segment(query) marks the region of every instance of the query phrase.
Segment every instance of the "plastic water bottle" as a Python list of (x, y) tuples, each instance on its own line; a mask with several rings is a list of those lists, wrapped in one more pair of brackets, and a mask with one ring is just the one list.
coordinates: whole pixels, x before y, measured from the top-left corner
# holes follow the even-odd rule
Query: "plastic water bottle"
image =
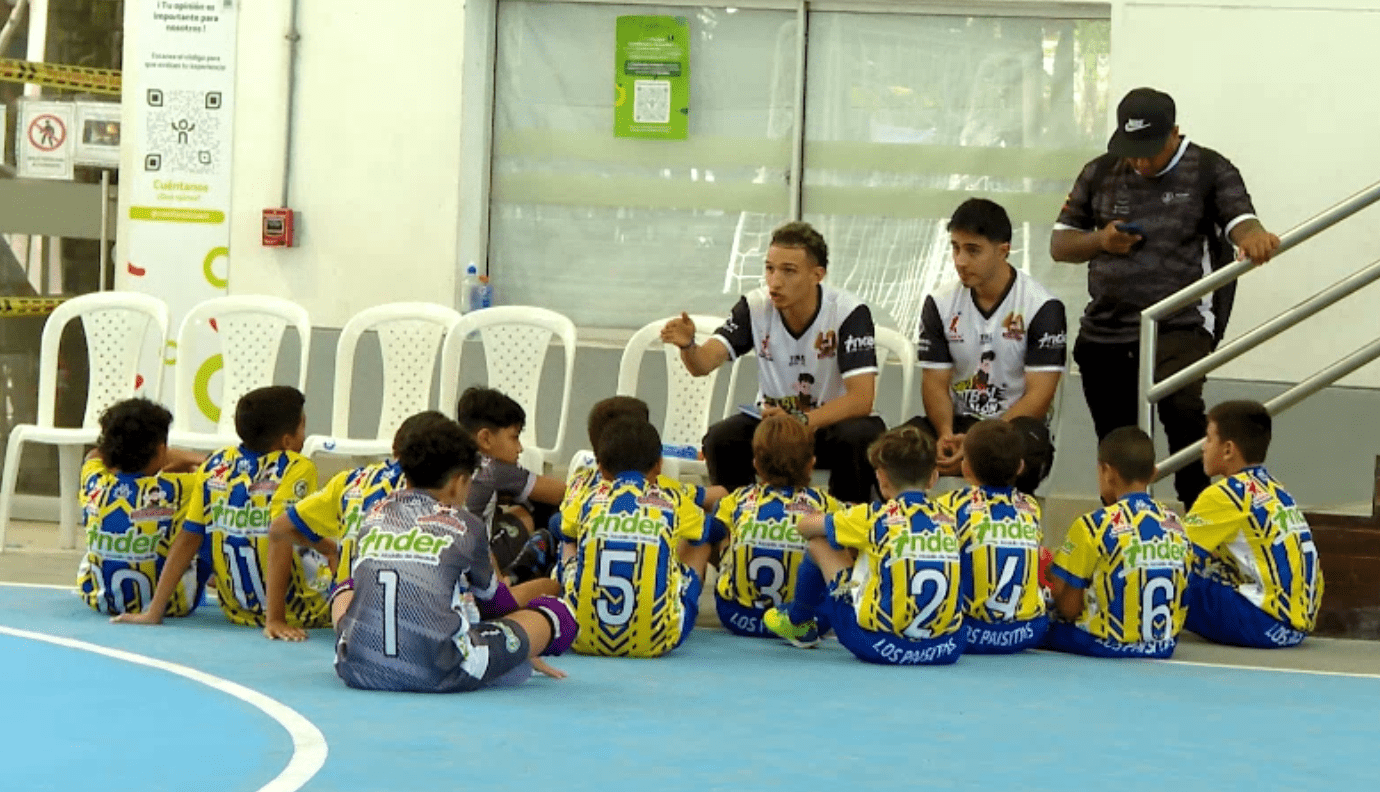
[(463, 283), (463, 293), (466, 297), (465, 313), (492, 306), (492, 288), (486, 275), (479, 275), (476, 264), (472, 262), (467, 267)]
[(472, 295), (472, 303), (473, 309), (487, 308), (493, 306), (493, 288), (487, 275), (479, 275), (477, 284)]

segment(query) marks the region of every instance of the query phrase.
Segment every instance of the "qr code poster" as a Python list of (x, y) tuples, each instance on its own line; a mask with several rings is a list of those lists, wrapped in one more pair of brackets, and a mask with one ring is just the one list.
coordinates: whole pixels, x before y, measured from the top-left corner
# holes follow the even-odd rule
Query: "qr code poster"
[(690, 31), (688, 18), (671, 16), (622, 16), (617, 19), (615, 66), (614, 134), (618, 137), (650, 139), (687, 139), (688, 123), (690, 88)]
[(148, 88), (142, 98), (144, 102), (145, 131), (143, 171), (167, 175), (207, 177), (219, 173), (223, 167), (221, 149), (230, 120), (223, 106), (222, 94), (218, 91)]

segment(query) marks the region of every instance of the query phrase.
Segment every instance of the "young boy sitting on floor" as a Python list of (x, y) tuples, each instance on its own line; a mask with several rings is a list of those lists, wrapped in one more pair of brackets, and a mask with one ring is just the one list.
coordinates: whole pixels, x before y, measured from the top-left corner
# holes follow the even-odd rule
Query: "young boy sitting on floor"
[[(597, 448), (604, 428), (617, 420), (628, 419), (649, 422), (650, 411), (646, 403), (632, 396), (613, 396), (597, 402), (592, 408), (587, 419), (587, 432), (591, 449)], [(593, 450), (581, 450), (572, 455), (565, 493), (560, 510), (559, 520), (566, 521), (573, 519), (588, 490), (602, 480)], [(680, 486), (684, 488), (689, 496), (711, 511), (722, 497), (727, 494), (726, 488), (717, 485), (704, 488), (680, 482), (661, 475), (658, 482), (664, 488)], [(559, 528), (562, 523), (557, 523), (552, 527)]]
[(943, 665), (955, 662), (964, 650), (965, 639), (960, 598), (961, 558), (952, 515), (924, 495), (937, 476), (934, 442), (913, 426), (902, 426), (885, 433), (867, 449), (884, 502), (852, 506), (834, 514), (805, 517), (796, 528), (809, 542), (809, 555), (799, 570), (794, 598), (786, 608), (771, 608), (762, 619), (767, 628), (796, 646), (809, 648), (819, 642), (817, 614), (827, 616), (840, 642), (862, 661), (892, 665)]
[[(264, 636), (270, 639), (304, 641), (308, 635), (304, 629), (287, 624), (285, 614), (287, 585), (291, 575), (294, 544), (305, 547), (315, 546), (324, 539), (335, 541), (339, 547), (333, 582), (338, 586), (350, 578), (359, 526), (374, 504), (403, 484), (403, 473), (397, 462), (399, 450), (413, 432), (425, 432), (452, 421), (439, 411), (425, 411), (405, 419), (394, 434), (392, 459), (337, 473), (324, 488), (288, 508), (273, 520), (269, 530), (268, 566), (266, 584), (268, 600)], [(339, 615), (333, 607), (332, 624)]]
[[(101, 431), (96, 448), (86, 459), (81, 472), (81, 506), (88, 549), (78, 569), (77, 587), (82, 598), (92, 609), (112, 615), (139, 612), (148, 606), (164, 569), (170, 544), (184, 521), (197, 480), (192, 472), (204, 457), (193, 453), (169, 449), (166, 444), (172, 415), (160, 405), (142, 398), (125, 400), (109, 407), (99, 418)], [(210, 572), (206, 565), (192, 565), (174, 588), (166, 612), (172, 616), (186, 616), (196, 608)]]
[(1272, 434), (1272, 420), (1267, 410), (1258, 402), (1234, 401), (1219, 404), (1210, 411), (1203, 451), (1203, 466), (1208, 476), (1225, 476), (1199, 496), (1184, 523), (1196, 552), (1188, 593), (1188, 629), (1214, 642), (1257, 648), (1289, 647), (1299, 644), (1314, 627), (1324, 588), (1324, 578), (1309, 526), (1293, 498), (1263, 466)]
[(531, 472), (517, 464), (523, 448), (519, 437), (526, 422), (525, 411), (514, 399), (492, 388), (470, 387), (462, 394), (457, 405), (457, 422), (475, 438), (481, 453), (480, 464), (471, 481), (466, 508), (488, 526), (490, 547), (501, 574), (514, 581), (522, 581), (549, 574), (556, 561), (555, 541), (547, 530), (535, 531), (532, 501), (552, 507), (559, 506), (565, 493), (564, 485), (559, 479)]
[[(754, 466), (761, 483), (737, 489), (719, 502), (710, 533), (727, 535), (731, 538), (719, 566), (715, 595), (719, 619), (728, 630), (742, 636), (773, 637), (761, 622), (767, 609), (790, 601), (795, 594), (798, 570), (806, 555), (806, 543), (795, 527), (803, 516), (837, 511), (843, 505), (823, 491), (809, 486), (814, 459), (814, 441), (807, 427), (794, 418), (780, 415), (766, 418), (756, 427), (752, 439)], [(827, 620), (822, 615), (817, 618), (821, 632), (828, 631)]]
[(563, 576), (567, 600), (573, 604), (580, 630), (573, 649), (585, 655), (654, 657), (666, 654), (680, 644), (694, 627), (705, 568), (710, 554), (704, 512), (681, 486), (663, 487), (659, 481), (662, 447), (657, 430), (645, 421), (623, 419), (606, 426), (595, 449), (602, 480), (587, 490), (571, 521), (563, 521), (565, 568)]
[[(204, 544), (214, 569), (218, 598), (224, 615), (233, 623), (246, 626), (264, 626), (267, 597), (264, 584), (269, 548), (269, 527), (273, 520), (316, 488), (317, 475), (313, 463), (299, 453), (305, 437), (304, 395), (289, 386), (271, 386), (248, 392), (236, 405), (235, 424), (242, 445), (214, 452), (201, 467), (199, 481), (184, 526), (172, 543), (163, 575), (147, 612), (117, 616), (118, 622), (160, 624), (178, 580)], [(287, 625), (298, 627), (325, 627), (331, 625), (325, 595), (336, 560), (335, 544), (324, 538), (313, 550), (291, 555), (291, 571), (285, 596)]]
[(476, 516), (462, 509), (479, 454), (473, 438), (452, 421), (407, 436), (397, 455), (408, 485), (383, 498), (366, 517), (360, 533), (354, 576), (337, 598), (345, 610), (337, 625), (336, 672), (348, 686), (361, 689), (437, 693), (470, 691), (485, 687), (519, 684), (535, 669), (555, 678), (565, 675), (541, 662), (540, 655), (558, 655), (570, 646), (577, 626), (567, 604), (554, 597), (539, 597), (523, 610), (491, 566), (486, 527)]
[(946, 494), (939, 501), (954, 512), (961, 550), (965, 554), (963, 592), (967, 654), (1005, 654), (1039, 646), (1049, 625), (1038, 576), (1042, 535), (1039, 504), (1033, 497), (1016, 489), (1015, 484), (1024, 463), (1021, 430), (1009, 421), (988, 418), (972, 426), (964, 435), (961, 468), (969, 487)]
[(1146, 490), (1155, 473), (1153, 442), (1140, 428), (1128, 426), (1111, 431), (1099, 444), (1097, 470), (1101, 499), (1106, 506), (1080, 518), (1070, 529), (1065, 542), (1055, 554), (1051, 570), (1054, 604), (1061, 619), (1051, 623), (1043, 646), (1055, 650), (1099, 657), (1134, 657), (1167, 658), (1173, 654), (1185, 616), (1184, 600), (1191, 549), (1180, 521), (1166, 506), (1152, 499)]

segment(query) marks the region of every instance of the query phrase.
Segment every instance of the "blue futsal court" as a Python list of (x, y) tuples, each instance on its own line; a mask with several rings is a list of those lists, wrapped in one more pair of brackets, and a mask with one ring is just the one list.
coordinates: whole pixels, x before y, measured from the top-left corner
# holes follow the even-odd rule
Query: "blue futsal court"
[[(273, 643), (224, 621), (215, 606), (157, 629), (109, 625), (66, 590), (0, 585), (0, 670), (6, 689), (4, 788), (18, 790), (121, 789), (213, 792), (491, 789), (566, 790), (862, 790), (879, 789), (1096, 790), (1371, 789), (1380, 775), (1380, 678), (1245, 669), (1147, 661), (1103, 661), (1040, 653), (1011, 657), (966, 657), (944, 668), (881, 668), (860, 664), (833, 641), (812, 652), (700, 629), (680, 649), (662, 660), (597, 659), (568, 655), (553, 662), (571, 675), (564, 682), (538, 678), (519, 688), (449, 696), (368, 693), (346, 689), (332, 673), (330, 631), (316, 631), (305, 645)], [(44, 636), (87, 644), (85, 648), (49, 643)]]

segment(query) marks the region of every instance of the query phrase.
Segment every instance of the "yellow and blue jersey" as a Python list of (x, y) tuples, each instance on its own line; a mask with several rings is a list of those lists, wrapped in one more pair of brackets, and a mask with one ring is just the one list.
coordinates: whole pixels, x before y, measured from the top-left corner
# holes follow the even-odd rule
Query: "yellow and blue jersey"
[(339, 546), (339, 562), (333, 578), (336, 584), (345, 582), (352, 574), (354, 554), (360, 526), (373, 505), (403, 484), (403, 474), (395, 459), (337, 473), (325, 487), (286, 509), (285, 513), (300, 533), (313, 543), (325, 538), (336, 540)]
[(1071, 527), (1064, 543), (1055, 554), (1050, 572), (1072, 586), (1085, 590), (1085, 607), (1075, 624), (1096, 639), (1122, 644), (1172, 644), (1182, 628), (1187, 613), (1183, 602), (1188, 583), (1188, 571), (1192, 553), (1187, 535), (1177, 515), (1142, 491), (1131, 493), (1111, 505), (1083, 516)]
[[(150, 476), (112, 472), (98, 456), (87, 459), (81, 470), (81, 512), (87, 547), (78, 571), (77, 586), (82, 599), (93, 609), (110, 614), (141, 612), (151, 600), (173, 539), (185, 519), (196, 481), (196, 475), (160, 473)], [(198, 564), (195, 558), (168, 603), (166, 616), (184, 616), (194, 610), (202, 592), (198, 583)]]
[(1235, 587), (1240, 594), (1271, 617), (1304, 633), (1313, 630), (1324, 589), (1324, 578), (1309, 525), (1291, 495), (1261, 466), (1251, 466), (1212, 485), (1199, 496), (1184, 523), (1190, 540), (1206, 554), (1195, 561), (1195, 571)]
[[(265, 616), (266, 580), (270, 523), (287, 509), (307, 496), (316, 486), (316, 469), (310, 460), (294, 452), (281, 450), (258, 455), (240, 446), (215, 452), (204, 462), (183, 530), (208, 537), (201, 550), (214, 569), (217, 591), (222, 609), (231, 623), (262, 626)], [(324, 593), (330, 586), (330, 571), (322, 556), (314, 551), (302, 549), (293, 556), (286, 598), (286, 614), (289, 625), (301, 627), (329, 626), (329, 613)]]
[(758, 484), (737, 489), (719, 501), (713, 521), (726, 529), (732, 539), (720, 562), (716, 591), (719, 597), (747, 608), (764, 609), (793, 601), (799, 567), (806, 555), (806, 542), (795, 528), (801, 516), (835, 512), (843, 505), (827, 493), (812, 487), (780, 487)]
[(1011, 487), (976, 486), (954, 491), (940, 498), (941, 505), (953, 510), (961, 551), (964, 555), (963, 609), (966, 616), (988, 624), (1002, 624), (1035, 619), (1046, 614), (1038, 577), (1040, 548), (1043, 539), (1039, 504), (1034, 498)]
[[(571, 537), (574, 524), (580, 519), (581, 510), (588, 499), (591, 490), (600, 484), (602, 476), (592, 453), (586, 450), (576, 453), (572, 458), (564, 495), (558, 511), (560, 518), (560, 533), (567, 539)], [(663, 490), (680, 490), (685, 497), (703, 505), (705, 494), (704, 488), (659, 474), (656, 484)]]
[(681, 485), (668, 488), (630, 471), (589, 488), (572, 524), (562, 526), (567, 539), (577, 545), (573, 565), (564, 576), (566, 598), (572, 603), (580, 632), (572, 647), (579, 653), (612, 656), (655, 657), (674, 649), (686, 630), (684, 596), (699, 585), (695, 572), (680, 562), (676, 549), (681, 541), (699, 545), (706, 540), (707, 528), (703, 510), (703, 489), (695, 488), (693, 494)]
[(856, 505), (825, 517), (825, 533), (833, 547), (857, 549), (859, 556), (847, 580), (859, 627), (868, 631), (890, 634), (914, 641), (940, 638), (958, 632), (962, 625), (961, 592), (961, 556), (953, 515), (919, 491), (907, 491), (886, 502)]

